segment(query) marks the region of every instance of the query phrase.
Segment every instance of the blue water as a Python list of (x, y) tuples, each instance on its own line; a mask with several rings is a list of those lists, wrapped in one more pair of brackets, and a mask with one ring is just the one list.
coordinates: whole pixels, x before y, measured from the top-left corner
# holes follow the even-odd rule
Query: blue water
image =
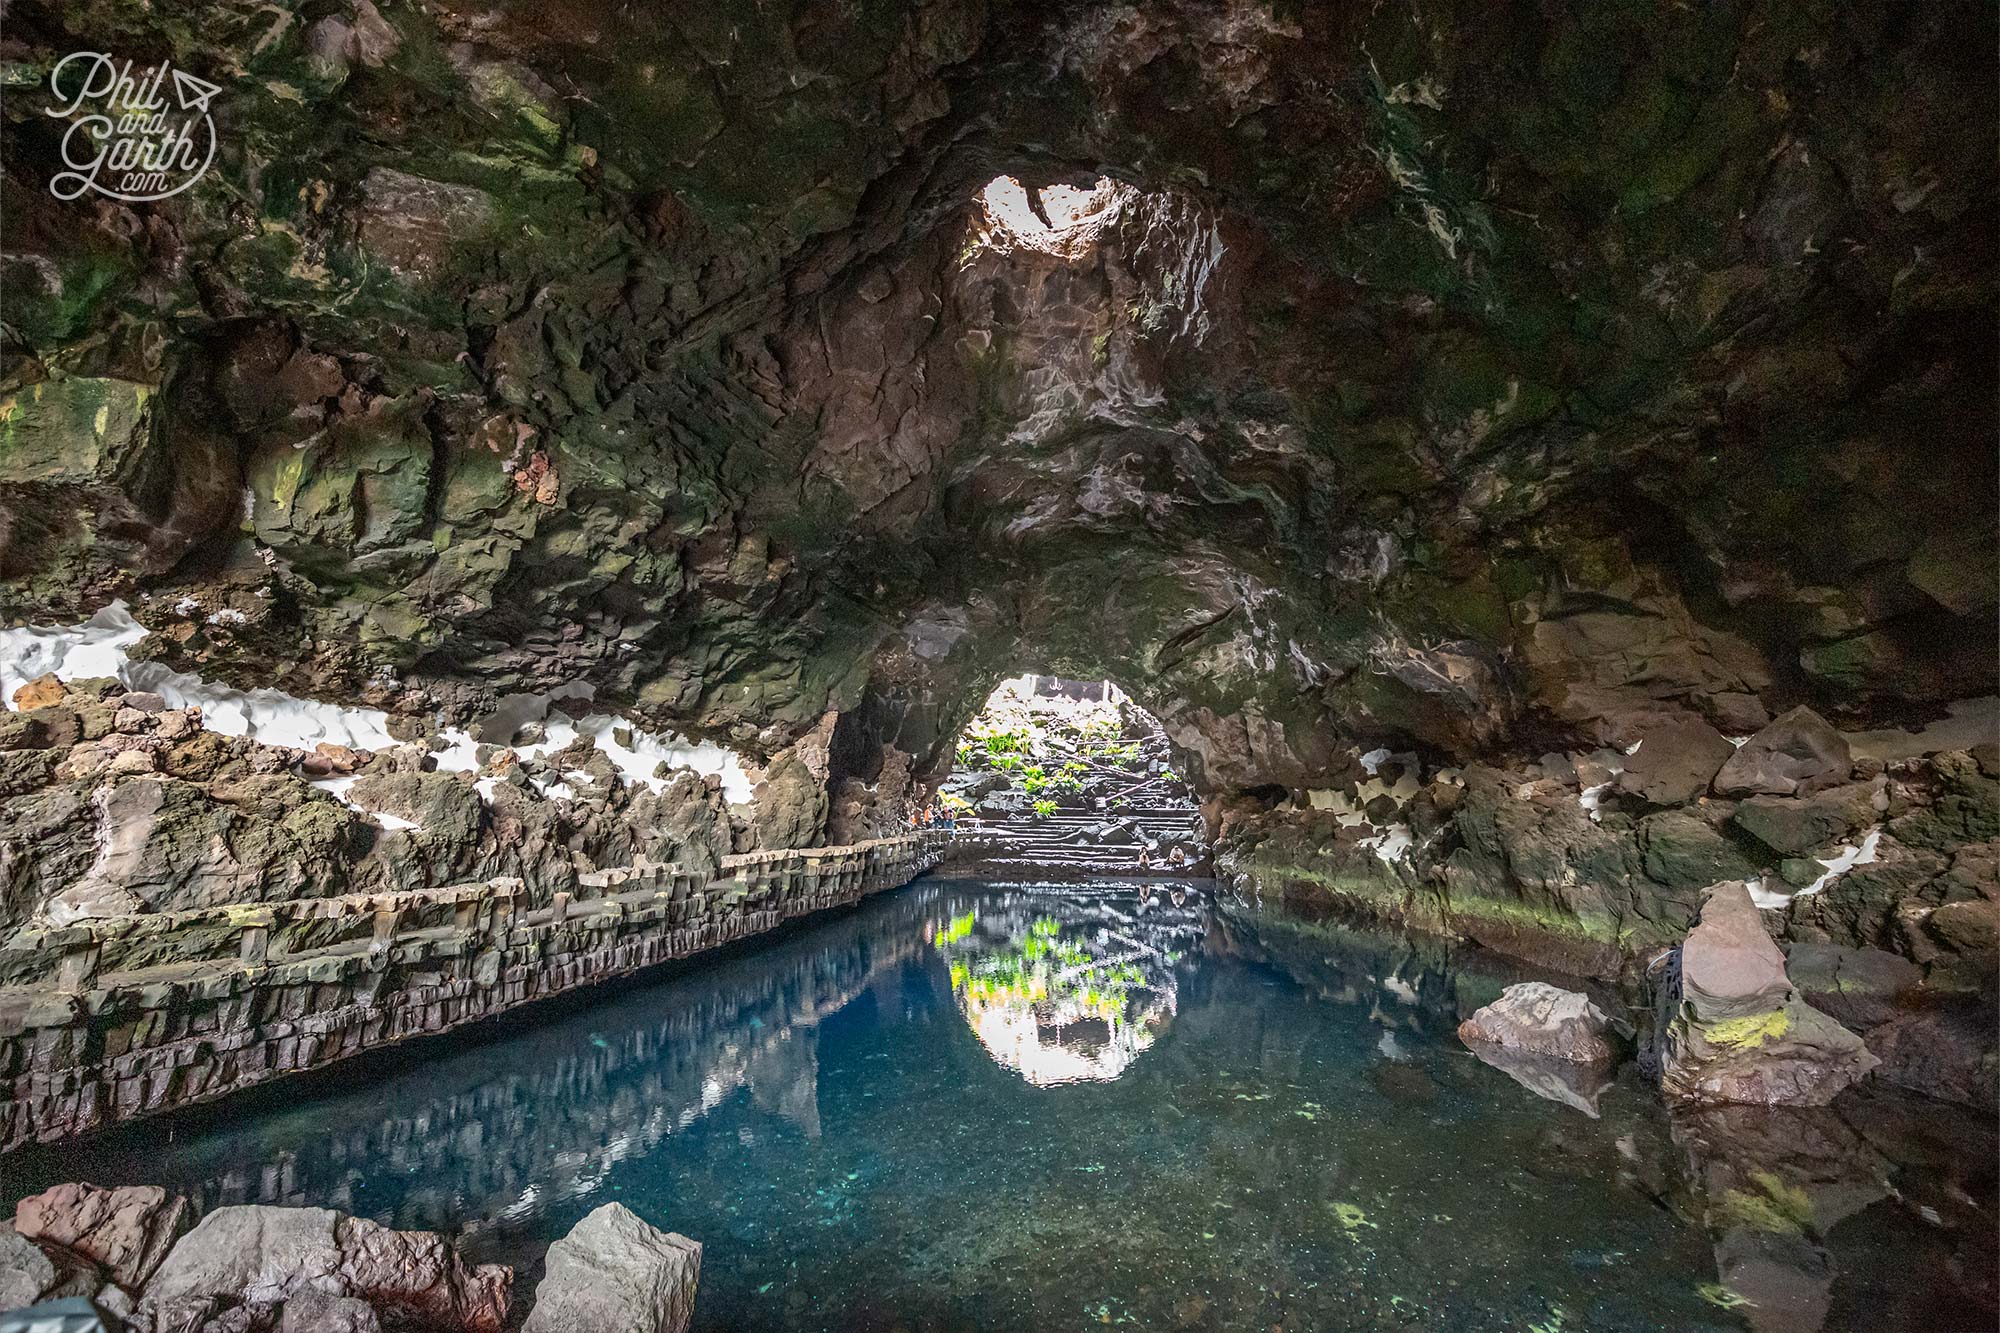
[(1497, 960), (1398, 938), (1215, 911), (1205, 886), (1044, 888), (924, 882), (774, 940), (522, 1021), (404, 1050), (221, 1108), (2, 1163), (11, 1196), (63, 1179), (168, 1184), (200, 1201), (311, 1204), (456, 1234), (473, 1258), (516, 1263), (524, 1305), (543, 1249), (590, 1209), (612, 1199), (705, 1243), (697, 1326), (708, 1329), (1481, 1329), (1989, 1328), (1991, 1132), (1897, 1100), (1839, 1114), (1671, 1123), (1634, 1068), (1613, 1080), (1552, 1083), (1545, 1072), (1489, 1068), (1456, 1041), (1457, 1020), (1518, 976)]

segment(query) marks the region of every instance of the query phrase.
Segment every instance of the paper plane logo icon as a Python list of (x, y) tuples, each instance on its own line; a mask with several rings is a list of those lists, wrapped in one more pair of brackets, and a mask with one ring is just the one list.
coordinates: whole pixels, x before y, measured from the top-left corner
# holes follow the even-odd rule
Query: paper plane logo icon
[(175, 68), (172, 72), (177, 96), (183, 109), (207, 114), (210, 99), (223, 90), (219, 86)]

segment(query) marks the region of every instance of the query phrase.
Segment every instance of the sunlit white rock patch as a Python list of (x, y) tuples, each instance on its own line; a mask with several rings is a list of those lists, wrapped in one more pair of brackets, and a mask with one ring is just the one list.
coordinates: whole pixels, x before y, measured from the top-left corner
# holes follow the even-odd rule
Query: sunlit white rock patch
[[(109, 605), (81, 625), (0, 630), (0, 697), (12, 711), (17, 688), (48, 673), (64, 681), (93, 677), (116, 678), (129, 689), (156, 693), (173, 709), (199, 708), (204, 729), (273, 746), (310, 750), (322, 744), (372, 752), (399, 746), (384, 710), (307, 700), (270, 688), (239, 689), (150, 662), (131, 660), (130, 649), (149, 634), (122, 601)], [(512, 748), (517, 756), (531, 760), (560, 750), (587, 735), (618, 771), (621, 781), (657, 791), (666, 784), (659, 767), (685, 768), (719, 779), (727, 801), (749, 803), (755, 786), (739, 754), (711, 742), (693, 742), (673, 733), (651, 733), (607, 712), (573, 717), (555, 704), (591, 699), (591, 688), (573, 684), (539, 695), (511, 695), (478, 729), (510, 737), (528, 722), (540, 722), (543, 739)], [(446, 727), (440, 734), (446, 744), (431, 755), (440, 772), (479, 772), (479, 744), (468, 730)], [(352, 776), (334, 776), (312, 782), (386, 828), (415, 827), (406, 820), (361, 808), (349, 799)], [(554, 799), (575, 799), (574, 783), (588, 777), (573, 771), (554, 782), (538, 781), (536, 786)], [(476, 785), (489, 801), (499, 779), (483, 779)]]
[(1817, 894), (1835, 880), (1857, 866), (1873, 863), (1877, 858), (1877, 850), (1882, 836), (1880, 826), (1869, 829), (1857, 844), (1839, 846), (1832, 857), (1813, 858), (1824, 868), (1824, 873), (1804, 887), (1793, 889), (1775, 876), (1765, 875), (1745, 882), (1753, 902), (1761, 909), (1783, 909), (1792, 899)]

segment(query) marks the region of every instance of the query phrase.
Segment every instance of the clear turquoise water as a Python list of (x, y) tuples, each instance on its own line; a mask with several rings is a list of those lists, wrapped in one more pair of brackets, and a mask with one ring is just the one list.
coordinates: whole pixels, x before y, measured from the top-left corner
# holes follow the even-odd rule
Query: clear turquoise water
[(1453, 1034), (1458, 1019), (1516, 977), (1496, 961), (1378, 935), (1214, 914), (1201, 884), (1142, 898), (1135, 887), (1045, 889), (926, 882), (724, 958), (450, 1043), (431, 1042), (212, 1111), (1, 1164), (16, 1195), (60, 1179), (169, 1184), (210, 1205), (248, 1201), (332, 1206), (394, 1224), (456, 1232), (473, 1257), (517, 1263), (527, 1295), (542, 1248), (609, 1199), (706, 1245), (697, 1323), (705, 1329), (1417, 1329), (1990, 1328), (1992, 1192), (1990, 1129), (1895, 1100), (1836, 1115), (1672, 1124), (1635, 1070), (1547, 1098), (1466, 1053)]

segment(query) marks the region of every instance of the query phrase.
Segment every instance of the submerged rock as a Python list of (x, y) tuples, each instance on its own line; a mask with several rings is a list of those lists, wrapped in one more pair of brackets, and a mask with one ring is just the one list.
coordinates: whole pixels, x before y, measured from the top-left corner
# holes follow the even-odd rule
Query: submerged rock
[(682, 1235), (657, 1230), (619, 1203), (602, 1205), (582, 1219), (566, 1237), (549, 1247), (545, 1277), (536, 1289), (535, 1305), (523, 1333), (685, 1333), (692, 1320), (703, 1246)]
[(1658, 992), (1657, 1036), (1662, 1092), (1676, 1102), (1821, 1106), (1879, 1064), (1857, 1036), (1800, 998), (1786, 975), (1783, 956), (1765, 929), (1744, 885), (1732, 883), (1712, 889), (1699, 923), (1668, 960), (1666, 977)]
[(1496, 1001), (1478, 1010), (1458, 1027), (1459, 1037), (1471, 1047), (1496, 1046), (1510, 1052), (1575, 1063), (1605, 1063), (1616, 1055), (1608, 1036), (1611, 1019), (1587, 996), (1537, 981), (1510, 985)]

